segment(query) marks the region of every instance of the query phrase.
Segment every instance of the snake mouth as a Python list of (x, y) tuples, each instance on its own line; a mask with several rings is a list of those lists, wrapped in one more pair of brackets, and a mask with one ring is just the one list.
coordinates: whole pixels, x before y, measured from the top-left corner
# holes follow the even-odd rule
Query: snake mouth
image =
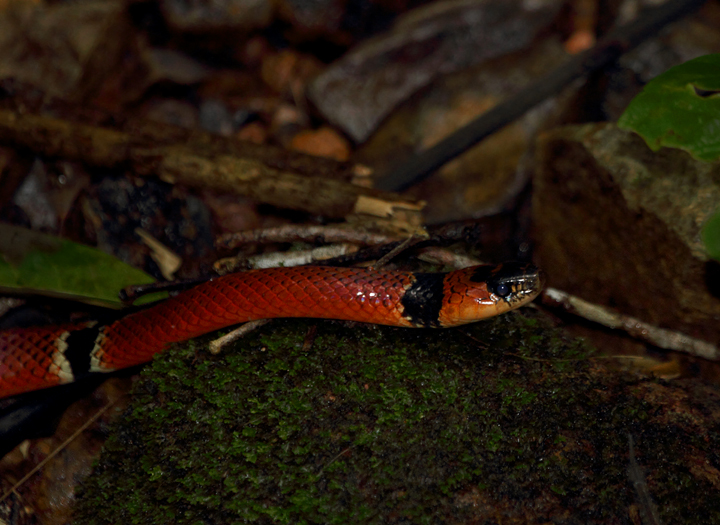
[(501, 264), (490, 271), (488, 275), (482, 276), (486, 279), (488, 291), (496, 297), (509, 304), (516, 305), (523, 304), (532, 300), (539, 294), (545, 284), (545, 274), (535, 266), (529, 263), (510, 262)]
[(537, 271), (537, 283), (536, 285), (538, 293), (539, 293), (544, 289), (547, 282), (547, 275), (543, 270), (539, 269)]
[(526, 303), (527, 303), (535, 299), (542, 291), (546, 282), (546, 273), (536, 267), (534, 271), (525, 277), (525, 288), (518, 293), (518, 299)]
[(521, 294), (525, 296), (532, 296), (529, 300), (534, 299), (541, 292), (545, 285), (546, 279), (546, 275), (544, 271), (534, 266), (527, 267), (527, 273), (522, 277), (523, 287)]

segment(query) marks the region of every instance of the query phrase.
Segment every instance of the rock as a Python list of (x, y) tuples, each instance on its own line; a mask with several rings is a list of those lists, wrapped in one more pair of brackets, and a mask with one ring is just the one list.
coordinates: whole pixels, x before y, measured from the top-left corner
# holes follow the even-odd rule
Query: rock
[(256, 144), (263, 144), (267, 141), (268, 135), (267, 127), (261, 123), (256, 121), (257, 122), (251, 122), (240, 129), (235, 135), (236, 139), (249, 142)]
[(317, 156), (332, 158), (339, 161), (347, 161), (350, 154), (350, 145), (344, 137), (328, 126), (324, 126), (316, 130), (306, 130), (302, 131), (293, 137), (290, 146), (291, 149)]
[(720, 340), (720, 301), (707, 284), (717, 278), (717, 265), (709, 261), (700, 239), (700, 229), (720, 203), (720, 164), (696, 161), (683, 151), (665, 148), (654, 154), (638, 136), (609, 123), (563, 127), (540, 136), (538, 148), (538, 169), (534, 185), (533, 208), (538, 263), (549, 273), (549, 284), (593, 302), (609, 306), (647, 322), (713, 342)]
[(266, 84), (277, 93), (292, 97), (302, 94), (309, 79), (317, 75), (322, 68), (322, 64), (315, 58), (307, 54), (302, 54), (292, 50), (284, 50), (277, 53), (268, 53), (262, 62), (261, 75)]
[(143, 56), (144, 62), (147, 66), (149, 70), (148, 75), (153, 83), (160, 81), (166, 81), (182, 85), (187, 85), (196, 84), (207, 79), (211, 73), (211, 69), (198, 61), (191, 58), (185, 54), (173, 50), (158, 48), (151, 48), (143, 50)]

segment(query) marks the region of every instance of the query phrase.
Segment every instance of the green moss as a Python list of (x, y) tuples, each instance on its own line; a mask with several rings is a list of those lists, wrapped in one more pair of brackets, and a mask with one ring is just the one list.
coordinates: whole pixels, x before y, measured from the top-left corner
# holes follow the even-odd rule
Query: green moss
[(677, 451), (692, 447), (718, 469), (718, 432), (688, 432), (679, 421), (669, 422), (665, 410), (642, 400), (642, 390), (657, 383), (594, 372), (584, 345), (569, 340), (540, 321), (514, 313), (466, 328), (450, 330), (410, 330), (317, 321), (317, 336), (310, 351), (302, 350), (308, 323), (297, 321), (275, 321), (221, 356), (210, 356), (195, 343), (181, 346), (155, 360), (135, 390), (133, 405), (107, 447), (76, 508), (77, 523), (456, 523), (518, 520), (522, 522), (587, 523), (629, 522), (628, 509), (637, 502), (628, 475), (628, 433), (632, 433), (654, 497), (666, 522), (720, 522), (720, 503), (711, 481), (697, 478), (672, 460)]

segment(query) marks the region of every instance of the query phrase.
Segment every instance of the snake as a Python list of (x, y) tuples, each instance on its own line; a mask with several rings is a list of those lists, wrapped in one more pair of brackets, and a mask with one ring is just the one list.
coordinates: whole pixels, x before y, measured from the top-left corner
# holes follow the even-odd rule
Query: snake
[(249, 270), (212, 279), (160, 303), (130, 314), (108, 324), (86, 321), (49, 326), (13, 328), (0, 331), (0, 398), (7, 397), (71, 382), (92, 373), (111, 372), (145, 363), (172, 344), (188, 340), (232, 325), (255, 320), (277, 318), (311, 318), (343, 320), (402, 327), (431, 328), (455, 327), (501, 314), (531, 302), (541, 291), (544, 281), (543, 273), (532, 264), (510, 262), (497, 265), (482, 265), (444, 273), (427, 273), (356, 268), (309, 266)]

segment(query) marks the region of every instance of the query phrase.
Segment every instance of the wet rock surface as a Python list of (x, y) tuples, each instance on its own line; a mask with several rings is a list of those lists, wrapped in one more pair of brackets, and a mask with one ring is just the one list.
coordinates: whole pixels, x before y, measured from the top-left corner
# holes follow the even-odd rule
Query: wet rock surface
[(305, 349), (306, 322), (275, 322), (220, 356), (212, 357), (190, 344), (158, 357), (133, 396), (134, 404), (110, 441), (76, 508), (75, 522), (214, 523), (539, 523), (576, 524), (641, 523), (640, 516), (655, 513), (658, 523), (712, 523), (720, 519), (719, 397), (717, 389), (694, 380), (672, 383), (609, 372), (588, 355), (587, 347), (562, 335), (541, 319), (514, 313), (458, 330), (410, 330), (319, 322), (312, 350)]

